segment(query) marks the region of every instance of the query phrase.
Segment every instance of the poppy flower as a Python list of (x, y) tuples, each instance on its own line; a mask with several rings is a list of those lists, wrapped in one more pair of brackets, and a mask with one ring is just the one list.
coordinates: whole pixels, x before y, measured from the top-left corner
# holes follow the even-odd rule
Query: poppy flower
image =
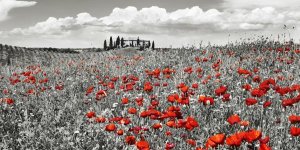
[(174, 103), (175, 101), (175, 96), (173, 96), (172, 94), (167, 97), (168, 102)]
[(246, 84), (242, 86), (243, 89), (247, 91), (250, 91), (252, 87), (251, 86), (250, 84)]
[(14, 104), (14, 100), (11, 98), (5, 98), (6, 103), (9, 105), (10, 105)]
[(139, 150), (149, 150), (150, 147), (148, 142), (146, 141), (138, 141), (137, 143), (136, 141), (136, 146), (138, 149)]
[(95, 121), (98, 123), (103, 123), (107, 120), (106, 119), (105, 117), (99, 117), (95, 118)]
[(198, 83), (193, 83), (192, 86), (192, 88), (197, 89), (199, 87)]
[(184, 86), (180, 88), (183, 93), (188, 93), (186, 92), (190, 89), (189, 88), (188, 86)]
[(146, 82), (144, 85), (144, 91), (149, 92), (150, 92), (154, 89), (153, 88), (150, 82)]
[(266, 137), (259, 140), (261, 144), (267, 144), (269, 142), (270, 138), (271, 137), (267, 136)]
[(199, 125), (197, 121), (192, 117), (187, 117), (186, 124), (185, 123), (185, 128), (190, 131), (197, 127), (199, 127)]
[(119, 135), (123, 135), (124, 133), (125, 132), (121, 129), (117, 131), (118, 136)]
[(232, 96), (228, 93), (225, 93), (222, 98), (222, 101), (225, 102), (230, 101), (230, 96)]
[(215, 94), (218, 96), (220, 96), (226, 93), (227, 89), (228, 88), (224, 86), (220, 86), (219, 88), (215, 90)]
[(122, 118), (120, 121), (121, 124), (127, 125), (131, 123), (131, 120), (128, 118)]
[(228, 124), (232, 125), (238, 123), (241, 121), (240, 117), (236, 114), (232, 115), (226, 120), (230, 123)]
[(214, 99), (211, 97), (205, 97), (204, 101), (203, 102), (204, 105), (214, 105)]
[(170, 150), (174, 148), (175, 146), (175, 144), (173, 143), (167, 142), (165, 148), (166, 150)]
[(96, 117), (96, 115), (94, 111), (89, 111), (86, 115), (87, 118), (91, 118)]
[(261, 138), (262, 134), (261, 131), (260, 131), (253, 129), (248, 131), (247, 131), (244, 138), (246, 138), (244, 139), (248, 141), (246, 142), (252, 143), (252, 142), (257, 140)]
[(163, 128), (161, 127), (163, 126), (159, 123), (155, 123), (152, 127), (152, 128), (157, 129)]
[(123, 97), (125, 98), (122, 98), (122, 104), (128, 104), (129, 100), (127, 97)]
[(128, 108), (128, 113), (131, 114), (136, 114), (137, 112), (136, 108), (130, 107), (132, 108)]
[(300, 128), (299, 128), (292, 126), (290, 129), (290, 134), (293, 136), (299, 136), (300, 134)]
[(245, 101), (247, 106), (253, 105), (257, 103), (258, 101), (256, 99), (252, 98), (246, 98), (246, 100)]
[(248, 70), (242, 68), (238, 68), (238, 73), (241, 75), (251, 75), (251, 72)]
[(289, 120), (292, 124), (299, 123), (300, 123), (300, 116), (292, 115), (290, 117), (289, 115)]
[(103, 90), (99, 90), (96, 94), (96, 100), (101, 100), (102, 98), (107, 96), (106, 92)]
[(227, 137), (225, 141), (227, 145), (232, 146), (239, 147), (242, 143), (243, 137), (244, 139), (245, 132), (239, 132), (237, 133), (236, 133)]
[(125, 138), (125, 142), (129, 145), (134, 145), (136, 143), (136, 139), (135, 136), (126, 136)]
[(255, 90), (254, 88), (251, 92), (251, 95), (254, 97), (262, 97), (265, 93), (265, 91), (261, 89), (257, 88)]
[(260, 144), (259, 149), (260, 150), (272, 150), (271, 147), (270, 147), (266, 144)]
[(105, 130), (111, 132), (111, 131), (115, 131), (116, 129), (116, 128), (115, 124), (111, 123), (107, 125), (106, 124)]
[(267, 108), (267, 107), (271, 106), (272, 102), (271, 101), (267, 101), (263, 103), (263, 108)]
[(166, 124), (167, 126), (172, 128), (176, 126), (176, 122), (172, 120), (168, 121)]
[(166, 131), (165, 134), (167, 136), (171, 136), (172, 134), (172, 132), (170, 131)]
[(93, 92), (94, 88), (94, 86), (89, 86), (91, 87), (88, 87), (86, 91), (86, 95), (88, 95)]
[(213, 136), (209, 137), (209, 138), (206, 143), (206, 146), (207, 148), (211, 147), (213, 148), (218, 146), (216, 145), (223, 144), (224, 144), (225, 138), (225, 134), (221, 133), (219, 134), (217, 134)]
[(186, 142), (190, 145), (194, 147), (196, 146), (196, 141), (192, 139), (187, 139)]

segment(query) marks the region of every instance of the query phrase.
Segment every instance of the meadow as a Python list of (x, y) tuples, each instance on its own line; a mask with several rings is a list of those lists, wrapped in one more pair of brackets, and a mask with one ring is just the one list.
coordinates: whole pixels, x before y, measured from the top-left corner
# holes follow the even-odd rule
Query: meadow
[(82, 149), (91, 150), (104, 149), (108, 150), (118, 149), (161, 150), (192, 149), (196, 150), (209, 149), (295, 150), (300, 148), (299, 138), (300, 134), (300, 64), (299, 59), (300, 51), (297, 46), (289, 43), (282, 44), (271, 41), (256, 41), (247, 43), (236, 43), (224, 46), (208, 46), (199, 48), (161, 49), (142, 51), (129, 51), (115, 50), (99, 52), (60, 53), (20, 48), (21, 54), (12, 59), (11, 63), (0, 66), (0, 149)]

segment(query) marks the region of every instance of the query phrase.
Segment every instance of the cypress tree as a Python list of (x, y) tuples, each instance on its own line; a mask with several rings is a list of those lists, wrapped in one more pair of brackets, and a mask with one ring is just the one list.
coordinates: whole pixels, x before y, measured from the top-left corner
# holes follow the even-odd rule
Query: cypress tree
[(116, 46), (119, 47), (120, 45), (120, 37), (118, 36), (116, 40)]
[(124, 45), (124, 40), (122, 36), (121, 41), (121, 46), (123, 49)]
[(113, 47), (113, 42), (112, 37), (111, 35), (109, 45), (109, 49), (112, 49)]
[(107, 50), (107, 43), (105, 39), (104, 44), (103, 48), (104, 46), (104, 50)]
[(153, 40), (152, 45), (152, 50), (156, 49), (155, 48), (155, 44)]

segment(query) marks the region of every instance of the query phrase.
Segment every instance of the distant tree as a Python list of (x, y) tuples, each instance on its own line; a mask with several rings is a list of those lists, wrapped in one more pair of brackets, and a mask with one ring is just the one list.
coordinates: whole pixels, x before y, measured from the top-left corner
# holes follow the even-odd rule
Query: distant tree
[(137, 42), (137, 46), (141, 45), (140, 44), (140, 40), (138, 36)]
[(0, 44), (0, 50), (3, 50), (3, 46), (4, 45)]
[(117, 47), (116, 42), (117, 41), (114, 41), (113, 48), (116, 48)]
[(116, 40), (116, 46), (119, 47), (120, 45), (120, 37), (118, 36)]
[(152, 45), (152, 50), (156, 49), (155, 48), (155, 44), (153, 40)]
[(109, 49), (112, 49), (113, 47), (113, 42), (112, 37), (111, 35), (109, 45)]
[(103, 48), (104, 46), (104, 50), (107, 50), (107, 41), (105, 39), (104, 44)]
[(124, 47), (125, 43), (124, 42), (124, 38), (122, 36), (121, 41), (121, 47)]

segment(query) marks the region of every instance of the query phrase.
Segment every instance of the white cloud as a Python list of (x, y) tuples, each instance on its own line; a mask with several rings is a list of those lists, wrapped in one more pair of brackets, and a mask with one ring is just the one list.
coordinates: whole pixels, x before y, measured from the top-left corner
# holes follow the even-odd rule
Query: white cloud
[(13, 8), (24, 7), (28, 7), (32, 6), (36, 4), (36, 2), (32, 1), (24, 1), (8, 0), (0, 0), (0, 21), (2, 21), (8, 18), (8, 15), (9, 11), (13, 9)]

